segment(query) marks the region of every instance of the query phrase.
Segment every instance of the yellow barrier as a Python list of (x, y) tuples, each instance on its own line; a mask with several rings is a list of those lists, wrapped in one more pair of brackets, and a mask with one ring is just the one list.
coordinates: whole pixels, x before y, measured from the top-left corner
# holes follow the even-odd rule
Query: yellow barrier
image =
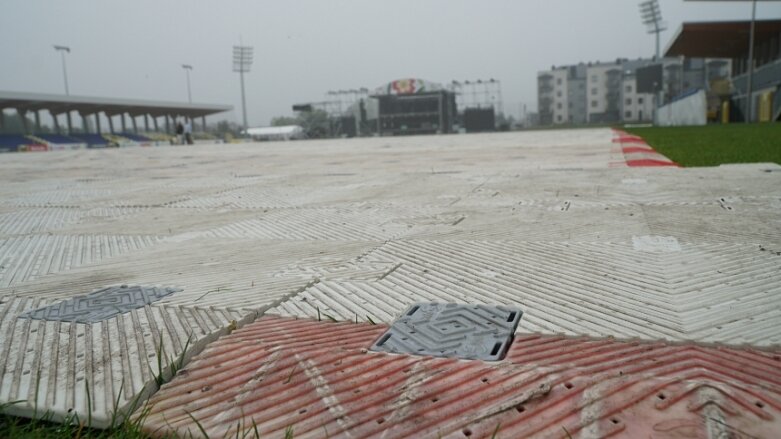
[(727, 99), (722, 103), (721, 114), (721, 122), (724, 124), (729, 124), (730, 122), (730, 103)]
[(772, 119), (773, 101), (774, 93), (771, 91), (762, 94), (760, 97), (758, 116), (759, 122), (770, 122)]

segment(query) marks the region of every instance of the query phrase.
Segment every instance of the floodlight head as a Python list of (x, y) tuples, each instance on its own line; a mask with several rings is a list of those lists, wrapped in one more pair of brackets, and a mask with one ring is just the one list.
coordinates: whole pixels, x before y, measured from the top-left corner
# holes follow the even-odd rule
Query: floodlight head
[(64, 51), (68, 53), (70, 53), (70, 47), (66, 46), (58, 45), (53, 45), (54, 49), (58, 51)]
[(253, 47), (247, 46), (233, 46), (233, 68), (234, 72), (249, 72), (252, 64), (253, 58)]
[(187, 70), (191, 70), (194, 68), (190, 65), (186, 64), (182, 64), (182, 68), (186, 69)]
[(649, 9), (658, 8), (658, 1), (656, 0), (648, 0), (641, 2), (639, 5), (641, 9)]
[(639, 4), (641, 15), (642, 23), (648, 27), (648, 34), (658, 33), (667, 29), (666, 24), (662, 20), (661, 10), (657, 0), (647, 0)]

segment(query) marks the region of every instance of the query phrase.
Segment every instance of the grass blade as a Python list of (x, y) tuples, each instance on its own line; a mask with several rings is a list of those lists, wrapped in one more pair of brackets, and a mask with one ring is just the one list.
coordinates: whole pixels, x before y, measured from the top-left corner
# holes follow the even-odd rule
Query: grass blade
[(200, 431), (203, 435), (204, 438), (209, 439), (209, 436), (202, 425), (201, 424), (190, 412), (186, 411), (185, 412), (196, 425)]
[(491, 439), (498, 439), (498, 435), (501, 425), (501, 423), (497, 423), (496, 427), (491, 437)]
[(86, 376), (84, 381), (85, 383), (88, 413), (87, 416), (88, 420), (87, 425), (88, 428), (91, 428), (92, 412), (92, 404), (90, 391), (89, 382)]
[(297, 368), (298, 364), (297, 362), (292, 369), (285, 382), (284, 383), (284, 384), (288, 384), (291, 380), (293, 375)]

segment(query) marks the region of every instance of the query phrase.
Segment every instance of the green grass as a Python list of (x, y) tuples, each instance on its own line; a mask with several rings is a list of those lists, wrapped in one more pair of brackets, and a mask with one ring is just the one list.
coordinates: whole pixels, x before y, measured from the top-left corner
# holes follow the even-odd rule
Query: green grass
[(47, 416), (34, 420), (6, 415), (0, 415), (0, 437), (6, 438), (43, 439), (64, 439), (79, 438), (102, 439), (116, 438), (121, 439), (136, 439), (149, 438), (141, 430), (141, 425), (133, 421), (127, 421), (113, 428), (105, 430), (100, 430), (86, 427), (86, 422), (80, 422), (75, 418), (67, 419), (63, 422), (50, 422)]
[(666, 127), (628, 128), (624, 130), (639, 136), (660, 153), (684, 167), (717, 166), (721, 164), (771, 162), (781, 164), (781, 123), (764, 123), (762, 124), (746, 124), (712, 125), (697, 127)]

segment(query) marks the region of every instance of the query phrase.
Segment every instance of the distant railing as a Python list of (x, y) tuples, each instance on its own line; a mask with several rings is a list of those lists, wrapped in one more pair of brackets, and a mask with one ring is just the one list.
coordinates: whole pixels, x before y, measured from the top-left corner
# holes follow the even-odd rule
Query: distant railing
[(675, 102), (681, 100), (698, 93), (701, 89), (702, 88), (693, 88), (686, 90), (674, 97), (672, 99), (670, 103)]
[[(781, 58), (771, 63), (761, 66), (754, 71), (753, 78), (752, 89), (755, 91), (775, 86), (781, 85)], [(732, 81), (734, 89), (740, 94), (744, 94), (747, 89), (748, 74), (743, 74), (733, 78)]]

